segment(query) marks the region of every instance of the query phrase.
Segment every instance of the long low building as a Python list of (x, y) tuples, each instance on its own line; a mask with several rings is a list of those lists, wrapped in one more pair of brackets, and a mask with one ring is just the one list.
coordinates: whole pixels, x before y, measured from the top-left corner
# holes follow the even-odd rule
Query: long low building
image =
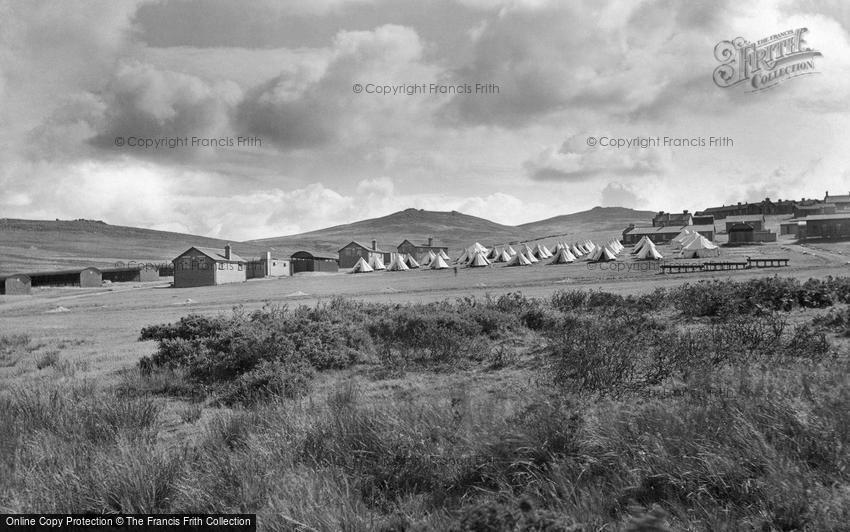
[(804, 225), (799, 226), (800, 232), (799, 236), (802, 238), (850, 238), (850, 212), (827, 215), (811, 215), (804, 218)]
[(88, 267), (87, 268), (26, 273), (31, 280), (31, 287), (51, 286), (56, 287), (64, 286), (87, 287), (100, 287), (102, 284), (102, 274), (99, 268)]
[(339, 260), (330, 254), (303, 250), (294, 253), (291, 257), (292, 273), (313, 272), (336, 273), (339, 271)]
[(25, 274), (13, 274), (1, 277), (0, 278), (0, 294), (5, 295), (29, 295), (31, 292), (31, 278)]
[(714, 241), (715, 231), (714, 225), (695, 225), (675, 226), (653, 227), (648, 226), (638, 227), (631, 225), (622, 232), (622, 243), (625, 245), (634, 245), (645, 236), (650, 239), (656, 244), (665, 244), (669, 242), (685, 229), (689, 229), (695, 231), (710, 241)]
[(160, 280), (160, 268), (152, 265), (149, 267), (142, 265), (137, 266), (115, 267), (100, 268), (102, 279), (103, 281), (118, 282), (148, 282)]

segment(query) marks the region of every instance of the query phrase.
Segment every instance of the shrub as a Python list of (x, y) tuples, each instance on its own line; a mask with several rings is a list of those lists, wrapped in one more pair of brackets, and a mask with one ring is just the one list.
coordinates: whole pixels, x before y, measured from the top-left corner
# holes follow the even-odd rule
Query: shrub
[(280, 397), (292, 399), (303, 395), (309, 390), (314, 371), (310, 366), (303, 363), (287, 364), (280, 364), (269, 361), (264, 361), (250, 371), (241, 375), (223, 387), (218, 398), (225, 404), (230, 405), (238, 403), (245, 404), (252, 404), (275, 397)]
[(526, 296), (520, 292), (509, 292), (497, 298), (495, 302), (495, 307), (500, 311), (506, 313), (519, 314), (533, 307), (537, 307), (539, 303), (534, 299)]
[(424, 362), (439, 362), (459, 361), (462, 357), (476, 354), (475, 340), (482, 334), (482, 327), (474, 320), (467, 316), (434, 305), (399, 308), (389, 316), (379, 318), (369, 326), (369, 331), (374, 339), (386, 350), (396, 350), (409, 353), (414, 359)]
[(38, 370), (40, 370), (55, 365), (60, 359), (58, 350), (51, 350), (47, 351), (37, 358), (35, 363)]
[(581, 308), (587, 299), (587, 292), (580, 290), (571, 290), (567, 291), (563, 290), (558, 290), (551, 296), (550, 301), (551, 306), (562, 312), (569, 312)]
[(196, 314), (190, 314), (182, 318), (175, 324), (163, 324), (144, 327), (141, 331), (139, 341), (150, 340), (155, 340), (174, 339), (179, 338), (187, 340), (211, 336), (222, 324), (222, 320), (218, 318), (212, 318)]

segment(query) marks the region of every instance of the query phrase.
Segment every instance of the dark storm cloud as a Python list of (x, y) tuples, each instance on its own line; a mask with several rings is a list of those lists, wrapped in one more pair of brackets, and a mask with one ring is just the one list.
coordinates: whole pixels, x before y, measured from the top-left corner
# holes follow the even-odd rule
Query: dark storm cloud
[[(229, 132), (228, 126), (232, 107), (241, 99), (241, 91), (236, 84), (227, 82), (209, 83), (196, 77), (175, 72), (159, 70), (149, 65), (133, 63), (120, 68), (101, 96), (106, 108), (97, 127), (98, 133), (90, 142), (102, 148), (114, 149), (114, 138), (119, 137), (136, 137), (153, 138), (165, 136), (184, 137), (203, 137), (213, 135), (222, 131)], [(197, 153), (196, 150), (145, 151), (141, 150), (134, 153), (160, 158), (168, 155)]]

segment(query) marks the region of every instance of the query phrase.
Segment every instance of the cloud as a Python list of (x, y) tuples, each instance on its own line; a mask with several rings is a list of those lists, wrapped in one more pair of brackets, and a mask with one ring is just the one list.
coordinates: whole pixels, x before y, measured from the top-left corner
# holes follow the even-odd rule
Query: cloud
[[(642, 149), (638, 147), (618, 148), (600, 145), (589, 147), (586, 136), (574, 135), (564, 141), (560, 147), (549, 146), (533, 158), (526, 161), (523, 165), (528, 175), (534, 180), (545, 181), (582, 182), (598, 176), (620, 176), (624, 177), (657, 176), (667, 172), (671, 164), (669, 148), (653, 147)], [(607, 137), (600, 137), (600, 142), (608, 143), (611, 139)]]
[(493, 124), (507, 127), (528, 124), (553, 113), (578, 113), (597, 112), (626, 115), (656, 103), (663, 94), (669, 107), (688, 97), (684, 91), (678, 93), (673, 89), (695, 76), (689, 66), (699, 61), (693, 51), (714, 46), (704, 33), (722, 18), (726, 3), (708, 9), (704, 6), (670, 2), (629, 2), (613, 1), (602, 5), (595, 3), (534, 2), (532, 6), (513, 3), (473, 33), (471, 59), (453, 70), (453, 77), (469, 82), (493, 82), (500, 86), (500, 93), (491, 97), (456, 97), (443, 111), (446, 118), (459, 124)]
[[(97, 146), (114, 150), (114, 137), (128, 137), (154, 138), (166, 136), (185, 137), (209, 137), (221, 132), (230, 133), (229, 123), (231, 110), (241, 98), (241, 89), (233, 82), (219, 82), (209, 83), (196, 77), (176, 72), (159, 70), (150, 65), (133, 62), (120, 67), (107, 87), (102, 97), (106, 104), (103, 120), (93, 141)], [(199, 150), (172, 150), (171, 153), (193, 154)], [(161, 153), (149, 152), (153, 156), (162, 157)]]
[(604, 207), (623, 207), (634, 208), (641, 207), (646, 205), (646, 200), (638, 195), (632, 186), (626, 185), (616, 182), (609, 182), (601, 192), (601, 205)]
[(373, 141), (388, 135), (396, 135), (408, 129), (413, 118), (421, 118), (419, 100), (402, 96), (390, 97), (372, 94), (356, 94), (352, 89), (354, 84), (414, 83), (432, 79), (437, 69), (422, 62), (424, 46), (416, 32), (410, 28), (394, 25), (383, 25), (372, 31), (342, 31), (334, 39), (332, 57), (321, 75), (312, 79), (297, 72), (286, 72), (249, 92), (237, 111), (237, 123), (242, 130), (271, 139), (280, 149), (318, 148), (333, 143), (361, 143), (366, 139)]
[(383, 197), (389, 197), (393, 195), (394, 191), (394, 184), (392, 179), (388, 177), (379, 177), (381, 178), (368, 179), (360, 181), (357, 185), (356, 190), (358, 194), (370, 196)]

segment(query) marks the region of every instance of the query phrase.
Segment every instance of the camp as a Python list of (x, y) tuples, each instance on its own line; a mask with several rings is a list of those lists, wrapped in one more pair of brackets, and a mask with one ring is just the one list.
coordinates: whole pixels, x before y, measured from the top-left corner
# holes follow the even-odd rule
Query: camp
[(406, 271), (410, 269), (405, 262), (401, 254), (393, 254), (392, 259), (387, 267), (387, 271)]
[(354, 266), (351, 271), (353, 273), (367, 273), (372, 272), (375, 270), (361, 257)]
[(441, 269), (448, 269), (449, 267), (445, 260), (440, 256), (436, 256), (435, 259), (430, 262), (429, 268), (434, 270)]
[(551, 258), (553, 255), (549, 249), (544, 245), (539, 243), (536, 247), (534, 251), (537, 258), (541, 259)]
[(482, 267), (489, 266), (490, 263), (483, 252), (475, 254), (469, 262), (467, 266), (472, 268), (476, 267)]
[(421, 266), (429, 266), (437, 257), (437, 256), (433, 251), (429, 251), (423, 258), (421, 262)]
[(575, 257), (565, 248), (560, 248), (558, 252), (555, 255), (553, 259), (549, 264), (566, 264), (571, 263), (575, 261)]
[(374, 270), (386, 270), (386, 267), (381, 256), (378, 254), (371, 254), (369, 260), (369, 266)]
[(420, 267), (420, 265), (415, 259), (412, 255), (408, 254), (406, 257), (405, 261), (407, 266), (411, 269), (415, 269)]
[(588, 259), (591, 262), (605, 262), (612, 261), (616, 259), (616, 254), (609, 249), (606, 244), (606, 246), (596, 247), (590, 255)]
[(638, 253), (636, 257), (639, 260), (659, 260), (663, 258), (652, 241), (646, 238), (642, 247)]
[(512, 257), (509, 252), (505, 249), (503, 249), (499, 255), (492, 261), (495, 262), (508, 262), (510, 261)]
[(506, 266), (531, 266), (532, 264), (526, 256), (521, 252), (519, 252), (510, 259)]
[(635, 245), (632, 251), (631, 252), (632, 255), (635, 255), (639, 253), (644, 245), (645, 245), (647, 241), (651, 241), (645, 234)]
[(696, 238), (691, 239), (687, 244), (683, 246), (678, 255), (682, 258), (695, 258), (716, 257), (720, 255), (719, 247), (697, 233)]

